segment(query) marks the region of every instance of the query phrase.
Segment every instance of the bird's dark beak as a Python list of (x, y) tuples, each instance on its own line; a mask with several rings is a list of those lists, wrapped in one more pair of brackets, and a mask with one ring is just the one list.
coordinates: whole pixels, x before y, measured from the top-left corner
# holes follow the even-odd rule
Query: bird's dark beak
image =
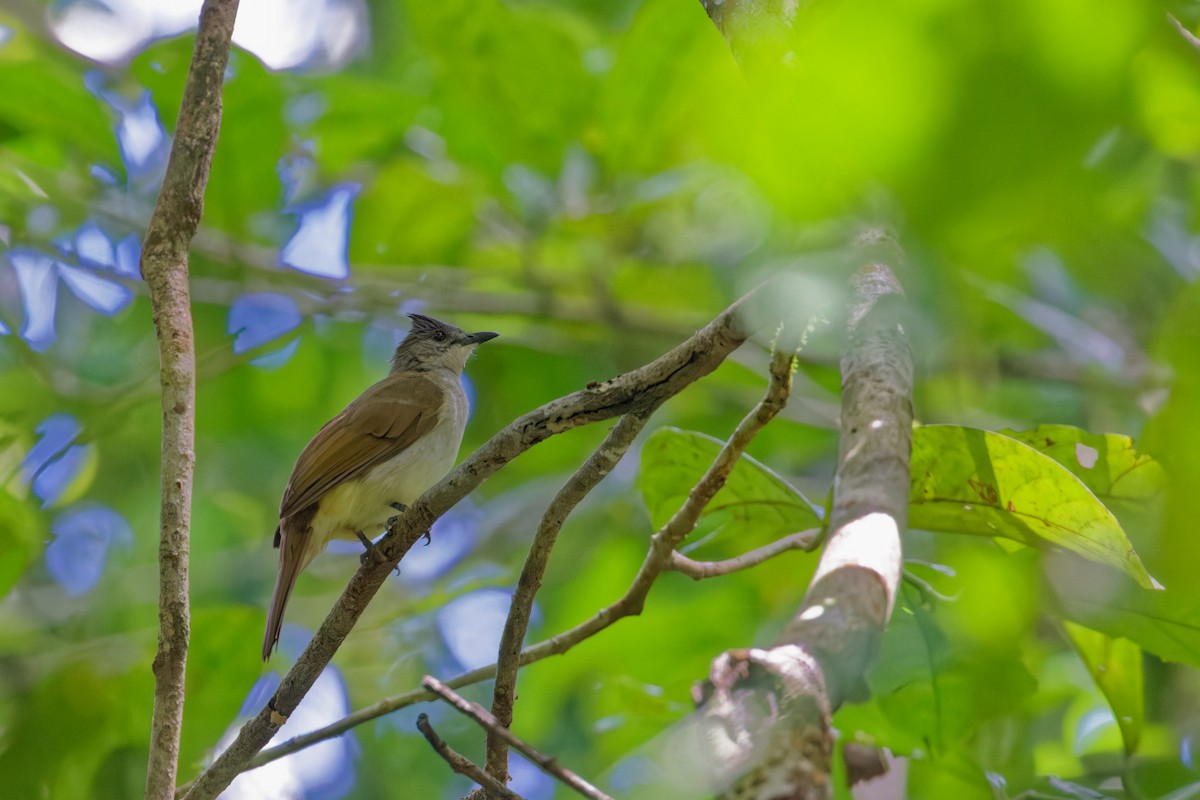
[(477, 345), (495, 338), (499, 336), (499, 334), (494, 332), (476, 332), (465, 337), (464, 344), (473, 345)]

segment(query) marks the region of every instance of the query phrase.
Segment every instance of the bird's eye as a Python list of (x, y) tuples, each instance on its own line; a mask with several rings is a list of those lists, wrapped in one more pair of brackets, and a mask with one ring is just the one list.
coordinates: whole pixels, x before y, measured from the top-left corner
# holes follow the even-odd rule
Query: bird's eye
[(440, 342), (446, 340), (446, 333), (441, 330), (437, 330), (432, 334), (432, 338), (436, 341)]

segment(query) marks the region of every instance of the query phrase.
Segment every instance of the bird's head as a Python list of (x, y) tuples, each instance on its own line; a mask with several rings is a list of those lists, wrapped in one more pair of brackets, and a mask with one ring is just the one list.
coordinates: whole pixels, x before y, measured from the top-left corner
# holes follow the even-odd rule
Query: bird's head
[(436, 369), (448, 369), (456, 373), (461, 373), (468, 359), (478, 344), (497, 337), (498, 333), (490, 332), (466, 333), (457, 327), (428, 316), (413, 313), (408, 315), (412, 322), (409, 332), (397, 348), (392, 359), (392, 371), (426, 371)]

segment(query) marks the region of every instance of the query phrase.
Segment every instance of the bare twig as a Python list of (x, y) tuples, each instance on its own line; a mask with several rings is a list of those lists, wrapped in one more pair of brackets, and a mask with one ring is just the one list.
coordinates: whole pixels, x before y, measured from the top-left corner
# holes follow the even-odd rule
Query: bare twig
[(190, 800), (210, 800), (223, 790), (284, 723), (328, 663), (376, 591), (403, 556), (439, 516), (512, 459), (548, 437), (590, 423), (651, 408), (715, 369), (749, 334), (737, 320), (737, 302), (695, 335), (649, 365), (548, 403), (509, 424), (401, 514), (359, 570), (265, 708), (245, 723), (235, 740), (197, 780), (186, 796)]
[(445, 684), (428, 675), (422, 679), (422, 686), (450, 704), (475, 721), (491, 735), (497, 736), (516, 749), (542, 770), (579, 794), (592, 800), (612, 800), (612, 798), (573, 772), (558, 764), (555, 758), (543, 754), (515, 735), (494, 716), (478, 704), (467, 700)]
[[(630, 614), (639, 614), (651, 586), (660, 573), (668, 569), (676, 548), (696, 526), (706, 506), (724, 485), (731, 471), (757, 433), (784, 407), (790, 392), (794, 354), (777, 350), (773, 355), (770, 366), (770, 381), (766, 394), (756, 407), (742, 420), (706, 472), (692, 489), (680, 509), (652, 536), (650, 549), (628, 592), (621, 600), (598, 613), (592, 620), (599, 623), (612, 613), (623, 611)], [(604, 622), (603, 628), (612, 622)]]
[(188, 577), (191, 501), (195, 454), (195, 359), (188, 279), (188, 248), (202, 215), (204, 193), (221, 120), (221, 89), (239, 0), (206, 0), (201, 11), (198, 33), (164, 181), (142, 247), (141, 270), (150, 295), (159, 346), (162, 399), (159, 631), (158, 650), (153, 664), (155, 696), (145, 797), (164, 800), (173, 796), (177, 775), (189, 630)]
[[(653, 544), (641, 568), (626, 593), (619, 599), (580, 624), (524, 649), (520, 656), (520, 667), (549, 657), (562, 654), (623, 618), (640, 613), (647, 595), (657, 577), (670, 568), (673, 547), (656, 557), (657, 548)], [(772, 359), (770, 384), (764, 397), (740, 424), (700, 483), (705, 487), (696, 497), (703, 495), (711, 499), (757, 432), (783, 407), (790, 387), (792, 356), (777, 353)], [(329, 726), (301, 735), (259, 754), (245, 768), (257, 767), (343, 733), (366, 722), (415, 704), (434, 699), (428, 691), (412, 690), (385, 699), (353, 713)], [(660, 538), (667, 530), (688, 532), (695, 526), (704, 508), (689, 496), (688, 501), (655, 536)], [(496, 674), (496, 665), (492, 664), (458, 675), (444, 683), (455, 689), (493, 678)]]
[(697, 561), (682, 555), (677, 551), (672, 554), (668, 568), (686, 575), (694, 580), (699, 580), (726, 575), (759, 565), (785, 552), (795, 550), (810, 552), (820, 543), (822, 529), (814, 528), (785, 536), (764, 546), (729, 559), (718, 561)]
[(1168, 13), (1169, 20), (1188, 44), (1196, 50), (1200, 52), (1200, 39), (1179, 20), (1175, 15)]
[[(552, 500), (543, 516), (521, 573), (505, 624), (498, 650), (495, 686), (493, 692), (492, 713), (500, 726), (506, 729), (512, 725), (518, 671), (521, 663), (521, 648), (526, 634), (535, 596), (540, 587), (550, 555), (566, 518), (583, 499), (620, 461), (657, 406), (635, 414), (627, 414), (616, 424), (602, 443), (568, 480)], [(507, 747), (506, 739), (489, 728), (486, 763), (488, 773), (502, 781), (508, 773)]]
[(433, 728), (426, 714), (421, 713), (418, 717), (416, 725), (434, 750), (444, 759), (454, 772), (464, 775), (487, 789), (495, 797), (505, 800), (522, 800), (521, 796), (511, 790), (488, 774), (480, 767), (451, 748), (440, 737)]

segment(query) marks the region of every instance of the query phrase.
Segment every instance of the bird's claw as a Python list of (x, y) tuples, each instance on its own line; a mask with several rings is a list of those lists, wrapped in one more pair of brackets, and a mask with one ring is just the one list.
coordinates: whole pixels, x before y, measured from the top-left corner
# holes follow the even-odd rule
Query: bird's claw
[(403, 514), (408, 508), (408, 506), (399, 502), (392, 502), (388, 505), (399, 513), (388, 518), (385, 523), (386, 529), (390, 530), (399, 518), (400, 514)]
[(366, 564), (368, 560), (372, 559), (375, 553), (376, 547), (374, 543), (361, 531), (357, 531), (356, 535), (359, 540), (364, 546), (364, 552), (360, 557), (360, 564)]

